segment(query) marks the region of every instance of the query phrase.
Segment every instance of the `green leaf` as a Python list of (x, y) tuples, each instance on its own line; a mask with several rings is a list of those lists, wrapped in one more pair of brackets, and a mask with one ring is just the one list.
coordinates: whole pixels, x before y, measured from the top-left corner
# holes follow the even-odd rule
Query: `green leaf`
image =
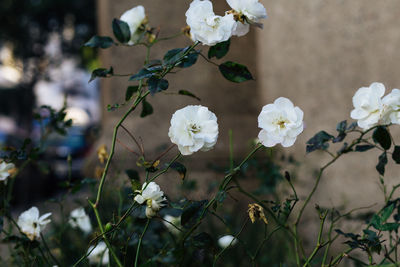
[(168, 89), (169, 84), (167, 80), (165, 79), (160, 79), (154, 76), (153, 76), (149, 78), (148, 83), (148, 87), (151, 94), (152, 95), (161, 91)]
[(118, 41), (122, 43), (126, 43), (130, 40), (131, 36), (130, 30), (128, 25), (126, 22), (116, 19), (115, 18), (112, 22), (112, 26), (113, 32)]
[(170, 169), (171, 168), (175, 170), (179, 173), (181, 180), (184, 180), (185, 179), (187, 170), (185, 166), (182, 164), (178, 162), (174, 162), (170, 165)]
[(355, 147), (355, 151), (358, 152), (363, 152), (371, 149), (375, 147), (376, 146), (370, 145), (358, 145)]
[(208, 58), (210, 59), (214, 57), (218, 58), (216, 59), (220, 59), (222, 58), (228, 53), (230, 45), (230, 38), (229, 40), (219, 43), (211, 47), (210, 48), (208, 52)]
[(207, 233), (203, 232), (199, 234), (198, 234), (192, 238), (193, 244), (195, 247), (200, 248), (208, 249), (209, 250), (213, 248), (214, 241), (213, 238)]
[(172, 65), (176, 64), (187, 50), (190, 47), (187, 47), (183, 48), (178, 48), (170, 50), (164, 55), (163, 59), (164, 65)]
[(201, 99), (192, 93), (186, 90), (179, 90), (178, 94), (187, 96), (192, 97), (200, 101), (201, 101)]
[(336, 127), (336, 130), (340, 133), (345, 132), (347, 127), (347, 121), (345, 120), (340, 122), (339, 122)]
[(96, 69), (92, 72), (91, 77), (89, 81), (89, 83), (98, 77), (103, 77), (103, 78), (111, 76), (114, 74), (113, 67), (108, 68), (110, 69), (100, 68)]
[(385, 165), (387, 164), (388, 160), (387, 161), (387, 156), (386, 152), (384, 152), (379, 156), (379, 160), (377, 165), (376, 166), (376, 170), (377, 170), (379, 174), (384, 175), (385, 171)]
[(142, 102), (142, 111), (140, 115), (141, 118), (142, 116), (142, 118), (152, 114), (153, 112), (153, 108), (150, 103), (147, 102), (145, 98)]
[(184, 56), (184, 55), (188, 50), (191, 47), (187, 46), (189, 47), (182, 48), (178, 48), (170, 50), (165, 54), (163, 59), (164, 65), (171, 65), (175, 66), (182, 68), (186, 68), (191, 66), (195, 64), (196, 63), (198, 58), (199, 52), (195, 50), (191, 50), (188, 54)]
[(389, 218), (393, 212), (394, 208), (395, 208), (395, 204), (394, 203), (388, 206), (382, 211), (381, 216), (381, 220), (382, 222), (386, 222)]
[(105, 36), (93, 36), (89, 41), (84, 44), (84, 46), (88, 47), (97, 48), (101, 48), (105, 49), (111, 47), (114, 43), (113, 39), (111, 37)]
[(391, 137), (389, 133), (385, 127), (379, 126), (374, 131), (372, 136), (375, 143), (378, 143), (383, 148), (386, 150), (387, 150), (390, 148), (391, 144)]
[(181, 217), (181, 225), (188, 228), (192, 227), (200, 217), (203, 211), (204, 207), (208, 202), (207, 200), (204, 200), (200, 201), (195, 201), (191, 202), (188, 206), (184, 208)]
[(139, 174), (136, 170), (130, 169), (126, 169), (125, 172), (129, 178), (130, 179), (132, 191), (134, 192), (141, 189), (141, 186)]
[(199, 52), (195, 50), (192, 50), (186, 55), (184, 57), (180, 59), (180, 63), (177, 66), (177, 67), (182, 68), (186, 68), (190, 67), (196, 63), (199, 55)]
[(133, 94), (138, 91), (139, 87), (140, 86), (129, 86), (126, 91), (125, 97), (125, 101), (126, 101), (130, 100)]
[(386, 223), (381, 226), (379, 230), (384, 231), (397, 231), (398, 227), (399, 229), (400, 224), (398, 223)]
[(220, 65), (219, 64), (219, 69), (223, 76), (228, 80), (233, 82), (238, 83), (244, 82), (249, 80), (253, 80), (253, 78), (246, 66), (234, 62), (228, 61), (224, 63)]
[(392, 154), (392, 159), (398, 164), (400, 164), (400, 146), (395, 146), (394, 150)]
[(139, 80), (153, 76), (153, 72), (152, 72), (147, 69), (142, 69), (136, 74), (132, 75), (129, 79), (131, 81)]
[(333, 139), (335, 137), (331, 135), (324, 131), (320, 131), (310, 139), (307, 141), (306, 152), (309, 153), (316, 150), (320, 149), (323, 150), (327, 149), (329, 145), (327, 142)]

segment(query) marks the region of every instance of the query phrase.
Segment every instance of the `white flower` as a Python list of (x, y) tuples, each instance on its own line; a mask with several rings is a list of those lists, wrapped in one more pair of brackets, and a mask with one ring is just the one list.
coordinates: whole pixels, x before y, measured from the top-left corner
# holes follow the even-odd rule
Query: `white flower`
[(384, 104), (383, 118), (383, 123), (386, 124), (392, 123), (395, 124), (400, 124), (400, 90), (398, 89), (393, 89), (391, 93), (386, 96), (382, 99), (382, 103)]
[(139, 29), (142, 24), (145, 23), (146, 17), (145, 10), (143, 6), (140, 5), (124, 12), (120, 18), (120, 20), (126, 22), (128, 25), (130, 30), (131, 36), (130, 41), (129, 39), (128, 45), (132, 45), (139, 41), (141, 37), (142, 33), (143, 32)]
[[(227, 0), (227, 2), (234, 11), (236, 21), (236, 27), (232, 35), (238, 36), (242, 36), (248, 33), (250, 24), (258, 24), (261, 26), (263, 25), (258, 23), (262, 19), (267, 17), (266, 8), (257, 0)], [(227, 12), (230, 13), (232, 12)]]
[(82, 230), (85, 234), (88, 234), (92, 232), (92, 227), (89, 216), (86, 213), (83, 207), (80, 208), (75, 209), (70, 213), (69, 224), (74, 228), (78, 228)]
[(0, 181), (6, 181), (7, 179), (10, 175), (9, 171), (14, 168), (15, 168), (15, 165), (12, 163), (7, 163), (3, 161), (3, 162), (0, 163)]
[(200, 150), (203, 151), (207, 151), (213, 148), (217, 141), (218, 135), (218, 130), (217, 117), (206, 107), (198, 105), (197, 106), (189, 105), (182, 109), (176, 111), (171, 118), (171, 124), (168, 134), (172, 143), (177, 144), (179, 151), (184, 155), (189, 155)]
[(180, 216), (176, 217), (167, 214), (162, 218), (164, 219), (163, 223), (165, 226), (172, 234), (177, 235), (181, 232), (176, 228), (181, 228), (181, 218)]
[(293, 145), (297, 137), (304, 129), (303, 118), (303, 111), (298, 107), (294, 107), (293, 103), (288, 98), (281, 97), (276, 99), (273, 104), (269, 104), (263, 107), (258, 119), (258, 126), (262, 129), (258, 136), (259, 139), (262, 144), (267, 147), (272, 147), (279, 143), (284, 147), (289, 147)]
[(209, 0), (194, 0), (190, 5), (190, 6), (186, 13), (186, 22), (190, 27), (190, 31), (193, 41), (200, 41), (202, 44), (211, 46), (221, 42), (226, 41), (232, 36), (232, 33), (236, 26), (236, 22), (234, 18), (233, 14), (226, 14), (224, 17), (215, 15), (212, 4)]
[[(89, 247), (88, 252), (92, 251), (88, 256), (89, 263), (95, 265), (102, 263), (102, 265), (107, 265), (109, 262), (109, 251), (106, 245), (103, 241), (102, 241), (98, 243), (96, 247), (92, 246)], [(93, 252), (92, 250), (93, 248)]]
[(19, 217), (17, 223), (20, 228), (21, 232), (23, 232), (30, 240), (39, 239), (40, 237), (40, 233), (46, 226), (52, 220), (48, 219), (47, 219), (51, 214), (52, 213), (47, 213), (39, 217), (39, 211), (37, 207), (33, 207), (28, 210), (23, 212)]
[(146, 216), (149, 218), (154, 217), (159, 210), (165, 205), (166, 198), (164, 196), (164, 192), (160, 190), (160, 189), (159, 185), (154, 182), (150, 182), (149, 184), (145, 183), (142, 186), (142, 190), (136, 190), (137, 194), (134, 199), (134, 200), (140, 204), (146, 203)]
[(229, 246), (234, 246), (238, 241), (234, 236), (230, 235), (225, 235), (218, 239), (218, 245), (223, 249), (228, 247)]
[(385, 92), (385, 86), (381, 83), (372, 83), (369, 87), (365, 87), (359, 88), (353, 97), (352, 100), (354, 108), (351, 112), (351, 118), (356, 119), (359, 127), (364, 129), (368, 129), (378, 124), (382, 116), (384, 107), (381, 99)]

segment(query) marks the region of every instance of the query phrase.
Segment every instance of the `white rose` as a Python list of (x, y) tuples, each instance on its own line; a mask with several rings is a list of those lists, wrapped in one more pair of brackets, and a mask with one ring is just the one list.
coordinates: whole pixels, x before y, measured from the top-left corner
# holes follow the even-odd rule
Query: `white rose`
[(150, 182), (149, 184), (145, 183), (142, 186), (142, 190), (138, 190), (135, 192), (139, 193), (135, 196), (134, 200), (140, 204), (146, 203), (146, 216), (149, 218), (154, 217), (157, 213), (165, 204), (166, 199), (164, 196), (164, 192), (160, 189), (159, 185), (154, 182)]
[(103, 241), (102, 241), (98, 243), (96, 247), (92, 246), (89, 247), (88, 252), (88, 254), (91, 250), (91, 252), (88, 256), (89, 263), (95, 265), (97, 265), (101, 263), (103, 265), (107, 265), (109, 262), (109, 251), (106, 245)]
[(165, 226), (172, 234), (177, 235), (181, 232), (176, 228), (181, 228), (181, 218), (180, 216), (176, 217), (167, 214), (162, 218), (164, 219), (163, 223)]
[(228, 247), (229, 246), (234, 246), (238, 241), (234, 236), (230, 235), (225, 235), (218, 239), (218, 245), (223, 249)]
[(293, 103), (288, 98), (281, 97), (276, 99), (273, 104), (269, 104), (263, 107), (258, 119), (258, 126), (262, 129), (258, 136), (259, 139), (262, 144), (267, 147), (272, 147), (279, 143), (284, 147), (289, 147), (293, 145), (297, 137), (304, 129), (303, 118), (303, 111), (298, 107), (294, 107)]
[(39, 217), (39, 211), (37, 207), (33, 207), (28, 210), (23, 212), (19, 217), (17, 223), (20, 228), (21, 232), (22, 232), (31, 240), (40, 239), (40, 234), (41, 232), (51, 220), (46, 218), (51, 217), (51, 213), (47, 213)]
[(232, 33), (236, 26), (236, 23), (232, 14), (227, 14), (224, 16), (217, 16), (213, 11), (213, 7), (211, 2), (207, 0), (194, 0), (190, 5), (190, 6), (186, 13), (186, 22), (190, 27), (190, 31), (193, 41), (200, 41), (202, 44), (211, 46), (221, 42), (226, 41), (232, 36)]
[(359, 127), (364, 129), (368, 129), (378, 124), (383, 114), (383, 109), (384, 107), (381, 99), (385, 92), (385, 86), (381, 83), (372, 83), (369, 87), (365, 87), (359, 88), (353, 97), (352, 100), (354, 108), (351, 112), (351, 118), (356, 119)]
[(168, 134), (172, 143), (177, 144), (179, 151), (184, 155), (189, 155), (200, 150), (203, 151), (207, 151), (213, 148), (217, 141), (218, 135), (218, 130), (217, 117), (206, 107), (198, 105), (196, 106), (190, 105), (175, 112), (171, 119), (171, 124)]
[(70, 213), (69, 221), (69, 224), (74, 228), (78, 228), (82, 230), (85, 234), (88, 234), (92, 232), (92, 227), (89, 216), (86, 213), (83, 207), (75, 209)]
[(120, 18), (120, 20), (126, 22), (128, 25), (130, 30), (131, 36), (130, 41), (129, 39), (128, 45), (132, 45), (139, 41), (141, 37), (142, 33), (139, 28), (145, 21), (146, 17), (145, 10), (143, 6), (140, 5), (124, 12)]
[(393, 89), (391, 93), (386, 96), (382, 99), (382, 103), (384, 104), (383, 121), (384, 124), (388, 124), (391, 123), (396, 124), (400, 124), (400, 90), (398, 89)]
[(266, 9), (263, 5), (256, 0), (227, 0), (227, 2), (234, 11), (236, 15), (235, 19), (237, 19), (236, 26), (233, 32), (233, 35), (238, 36), (242, 36), (248, 33), (249, 29), (249, 23), (259, 24), (260, 20), (267, 17)]
[(0, 181), (4, 181), (5, 182), (10, 175), (9, 171), (14, 168), (15, 168), (15, 165), (12, 163), (7, 163), (3, 161), (3, 162), (0, 163)]

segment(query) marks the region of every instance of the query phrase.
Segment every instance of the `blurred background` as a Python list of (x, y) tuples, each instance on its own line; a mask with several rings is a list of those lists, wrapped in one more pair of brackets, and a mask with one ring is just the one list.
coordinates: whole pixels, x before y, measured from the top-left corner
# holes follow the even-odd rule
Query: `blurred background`
[[(334, 131), (337, 122), (348, 119), (352, 107), (351, 98), (357, 89), (376, 81), (384, 83), (388, 91), (400, 86), (400, 52), (400, 23), (398, 19), (400, 2), (395, 0), (377, 1), (372, 0), (334, 1), (312, 0), (284, 1), (262, 0), (269, 16), (264, 22), (264, 30), (252, 28), (250, 33), (244, 37), (232, 39), (230, 52), (226, 59), (247, 65), (256, 80), (241, 84), (229, 83), (209, 64), (200, 58), (196, 66), (170, 78), (170, 91), (189, 90), (200, 98), (202, 102), (182, 96), (159, 94), (149, 99), (154, 108), (154, 114), (143, 119), (133, 115), (124, 126), (143, 139), (143, 144), (151, 159), (169, 146), (168, 130), (170, 118), (174, 111), (189, 104), (203, 104), (217, 114), (220, 127), (220, 138), (214, 150), (207, 153), (198, 153), (184, 159), (191, 176), (200, 186), (194, 197), (201, 198), (208, 197), (209, 191), (200, 189), (221, 179), (221, 174), (208, 166), (226, 166), (229, 152), (228, 129), (233, 131), (235, 156), (239, 161), (249, 149), (249, 145), (258, 134), (257, 117), (263, 105), (273, 102), (279, 96), (288, 97), (305, 112), (306, 129), (294, 146), (284, 151), (284, 156), (293, 158), (302, 165), (296, 171), (297, 185), (302, 196), (309, 192), (313, 173), (327, 158), (317, 152), (305, 158), (305, 142), (320, 130)], [(29, 167), (16, 183), (14, 202), (26, 207), (35, 200), (44, 199), (57, 193), (61, 188), (57, 185), (68, 177), (68, 155), (72, 156), (72, 171), (75, 180), (93, 176), (97, 147), (111, 142), (112, 129), (125, 110), (107, 111), (107, 105), (124, 102), (125, 90), (130, 84), (126, 78), (118, 78), (89, 81), (92, 69), (113, 67), (116, 73), (134, 73), (142, 67), (144, 51), (140, 48), (116, 47), (99, 51), (81, 46), (94, 34), (112, 36), (111, 20), (119, 17), (124, 11), (140, 4), (144, 5), (151, 27), (160, 27), (161, 36), (169, 36), (179, 32), (185, 25), (185, 13), (191, 0), (153, 0), (149, 1), (127, 0), (114, 1), (108, 0), (27, 0), (23, 1), (1, 0), (0, 5), (0, 145), (19, 147), (27, 136), (34, 142), (40, 142), (40, 129), (45, 120), (35, 120), (37, 113), (45, 115), (48, 109), (38, 109), (43, 104), (59, 110), (67, 102), (66, 114), (74, 123), (65, 136), (51, 135), (46, 143), (48, 148), (40, 163)], [(312, 202), (327, 206), (345, 206), (350, 209), (371, 204), (379, 199), (378, 175), (375, 170), (377, 155), (369, 152), (369, 156), (349, 155), (328, 172)], [(191, 44), (184, 36), (157, 45), (152, 52), (151, 59), (161, 58), (167, 50)], [(117, 154), (112, 167), (135, 166), (135, 160), (123, 146), (117, 146)], [(214, 0), (215, 12), (221, 14), (229, 8), (224, 0)], [(386, 176), (389, 183), (398, 179), (398, 168), (391, 166)], [(302, 222), (314, 233), (315, 214)], [(129, 136), (123, 133), (119, 137), (123, 143), (129, 143)], [(272, 178), (263, 177), (260, 182), (270, 183)], [(283, 164), (279, 173), (290, 167)], [(167, 178), (161, 185), (170, 183)]]

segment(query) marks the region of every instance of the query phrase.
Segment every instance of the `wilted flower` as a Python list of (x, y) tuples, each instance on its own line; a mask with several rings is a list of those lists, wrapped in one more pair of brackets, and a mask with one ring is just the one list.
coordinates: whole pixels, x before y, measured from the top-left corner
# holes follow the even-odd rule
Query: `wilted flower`
[(231, 37), (236, 25), (233, 14), (226, 14), (224, 17), (215, 15), (212, 4), (209, 0), (194, 0), (190, 5), (190, 6), (186, 13), (186, 21), (190, 28), (190, 33), (193, 41), (200, 41), (202, 44), (211, 46), (221, 42), (226, 41)]
[(218, 245), (223, 249), (228, 247), (229, 246), (234, 246), (238, 241), (234, 236), (230, 235), (225, 235), (218, 239)]
[(400, 90), (398, 89), (393, 89), (392, 92), (385, 96), (382, 100), (382, 102), (384, 106), (383, 117), (382, 115), (383, 123), (386, 124), (392, 123), (395, 124), (400, 124)]
[(103, 265), (107, 265), (109, 262), (109, 251), (106, 245), (103, 241), (102, 241), (98, 243), (96, 247), (92, 246), (89, 247), (88, 252), (88, 254), (91, 250), (91, 252), (88, 256), (89, 263), (95, 265), (97, 265), (101, 263)]
[(102, 145), (98, 148), (97, 152), (98, 158), (101, 164), (105, 164), (104, 163), (108, 158), (107, 148), (106, 145)]
[(267, 17), (266, 9), (264, 7), (258, 0), (227, 0), (227, 4), (234, 10), (227, 12), (233, 14), (236, 21), (236, 27), (232, 35), (242, 36), (248, 33), (250, 24), (255, 24), (261, 27), (263, 25), (258, 22), (262, 19)]
[(134, 200), (140, 204), (146, 203), (146, 215), (149, 219), (150, 218), (154, 217), (159, 210), (165, 205), (166, 198), (164, 196), (164, 192), (160, 190), (160, 189), (159, 185), (154, 182), (149, 182), (151, 183), (144, 183), (142, 186), (142, 190), (136, 190), (137, 194), (134, 199)]
[(273, 102), (275, 103), (264, 106), (258, 118), (258, 126), (262, 129), (258, 136), (259, 139), (262, 144), (267, 147), (272, 147), (279, 143), (284, 147), (289, 147), (293, 145), (298, 135), (302, 132), (304, 127), (303, 122), (303, 111), (298, 107), (294, 107), (293, 103), (288, 98), (280, 97)]
[(139, 41), (143, 32), (141, 29), (141, 26), (146, 23), (146, 17), (145, 10), (143, 6), (140, 5), (124, 12), (120, 18), (120, 20), (126, 22), (128, 25), (130, 30), (131, 36), (131, 37), (127, 44), (132, 45)]
[(82, 230), (85, 234), (88, 234), (92, 232), (92, 227), (89, 216), (86, 213), (83, 207), (75, 209), (70, 213), (69, 221), (69, 224), (74, 228), (78, 228)]
[(206, 107), (198, 105), (196, 106), (189, 105), (182, 109), (176, 111), (171, 118), (171, 124), (168, 134), (171, 140), (171, 142), (177, 144), (179, 151), (184, 155), (190, 155), (200, 150), (203, 151), (207, 151), (213, 148), (217, 141), (218, 135), (218, 130), (217, 117)]
[(268, 222), (264, 213), (264, 211), (263, 207), (256, 203), (254, 203), (248, 205), (248, 212), (251, 222), (254, 223), (256, 219), (262, 219), (266, 225)]
[(0, 163), (0, 181), (6, 181), (9, 176), (10, 176), (10, 171), (15, 168), (15, 165), (12, 163), (7, 163), (3, 161), (3, 162)]
[(168, 230), (173, 234), (177, 235), (180, 233), (179, 229), (176, 229), (181, 227), (181, 218), (180, 216), (176, 217), (167, 214), (162, 218), (164, 219), (163, 223)]
[(351, 118), (356, 119), (359, 127), (364, 129), (368, 129), (378, 124), (382, 117), (384, 108), (381, 97), (382, 98), (385, 92), (385, 86), (381, 83), (372, 83), (369, 87), (365, 87), (359, 88), (353, 97), (352, 101), (353, 101), (354, 108), (351, 112)]
[(33, 207), (28, 210), (23, 212), (19, 217), (17, 223), (22, 233), (23, 233), (31, 240), (39, 239), (40, 238), (40, 234), (41, 232), (51, 220), (46, 218), (51, 217), (51, 213), (47, 213), (39, 217), (39, 211), (37, 207)]

